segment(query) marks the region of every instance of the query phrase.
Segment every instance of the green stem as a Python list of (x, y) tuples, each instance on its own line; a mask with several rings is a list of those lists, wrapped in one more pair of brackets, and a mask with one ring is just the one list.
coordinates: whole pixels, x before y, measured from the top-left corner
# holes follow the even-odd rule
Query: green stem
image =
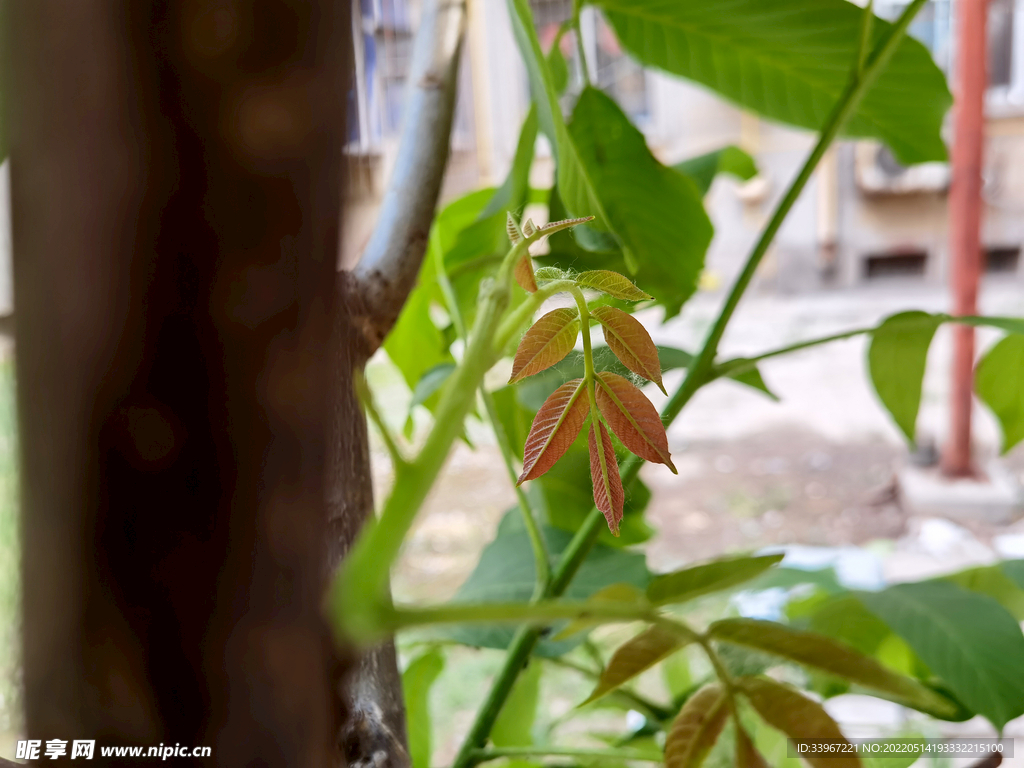
[(474, 764), (501, 758), (560, 757), (581, 758), (599, 758), (611, 761), (633, 761), (662, 762), (664, 758), (661, 754), (628, 749), (596, 748), (567, 748), (539, 746), (535, 747), (509, 747), (473, 750), (472, 756)]
[[(479, 389), (482, 401), (512, 483), (513, 488), (530, 538), (536, 564), (537, 578), (535, 597), (539, 598), (550, 577), (550, 556), (538, 525), (535, 513), (525, 493), (518, 484), (518, 478), (514, 465), (515, 456), (501, 423), (492, 396), (482, 384)], [(435, 262), (437, 278), (459, 337), (465, 339), (466, 335), (465, 324), (448, 274), (441, 259), (437, 258)], [(442, 253), (439, 244), (435, 249), (435, 254)]]
[(745, 372), (755, 367), (760, 361), (832, 342), (872, 333), (877, 330), (877, 326), (870, 326), (801, 342), (759, 354), (753, 357), (745, 358), (735, 358), (715, 365), (713, 371), (713, 377), (718, 378)]
[(362, 372), (357, 372), (354, 383), (357, 394), (369, 418), (379, 433), (391, 460), (396, 476), (409, 463), (402, 454), (390, 430), (377, 409), (372, 395)]
[(873, 8), (873, 0), (868, 0), (862, 14), (862, 18), (858, 48), (856, 74), (858, 76), (863, 73), (870, 47), (870, 41), (874, 17)]
[(580, 15), (582, 3), (580, 0), (575, 0), (573, 11), (573, 25), (582, 83), (583, 87), (589, 87), (591, 83), (589, 69), (587, 61), (580, 22)]
[[(870, 57), (862, 73), (851, 81), (828, 119), (817, 144), (781, 201), (748, 259), (694, 365), (688, 371), (683, 383), (669, 400), (662, 417), (666, 424), (671, 423), (708, 377), (722, 336), (735, 309), (782, 222), (806, 184), (815, 166), (874, 80), (891, 57), (910, 22), (926, 0), (913, 0), (893, 26), (889, 35)], [(486, 741), (492, 727), (519, 674), (540, 637), (538, 629), (521, 626), (509, 647), (504, 665), (495, 679), (453, 763), (453, 768), (467, 768), (475, 762), (474, 751)], [(556, 565), (547, 594), (553, 596), (561, 595), (593, 546), (604, 520), (599, 510), (593, 508)], [(637, 475), (641, 462), (631, 455), (622, 468), (623, 485), (628, 485)]]
[(498, 416), (492, 395), (481, 385), (480, 395), (493, 430), (518, 502), (531, 543), (537, 571), (534, 599), (538, 599), (542, 597), (550, 578), (550, 555), (538, 524), (535, 512), (526, 494), (518, 483), (518, 477), (514, 464), (514, 454), (510, 443)]

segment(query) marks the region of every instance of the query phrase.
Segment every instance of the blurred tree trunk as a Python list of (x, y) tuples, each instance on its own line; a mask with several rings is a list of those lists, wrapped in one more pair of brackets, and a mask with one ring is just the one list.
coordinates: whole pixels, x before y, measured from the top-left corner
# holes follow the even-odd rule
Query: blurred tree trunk
[(336, 716), (327, 680), (339, 676), (319, 614), (323, 582), (326, 390), (338, 233), (347, 35), (351, 28), (346, 0), (33, 1), (9, 4), (6, 70), (11, 77), (13, 234), (23, 510), (24, 650), (27, 726), (29, 738), (96, 739), (101, 744), (208, 745), (220, 765), (323, 766), (331, 763)]

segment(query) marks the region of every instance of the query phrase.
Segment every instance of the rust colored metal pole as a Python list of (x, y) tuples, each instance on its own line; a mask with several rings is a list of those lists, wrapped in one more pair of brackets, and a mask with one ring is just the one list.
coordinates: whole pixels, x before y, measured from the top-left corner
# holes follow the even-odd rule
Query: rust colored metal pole
[[(954, 141), (952, 151), (952, 182), (949, 205), (950, 225), (951, 286), (953, 294), (953, 313), (957, 315), (975, 314), (982, 259), (980, 243), (982, 164), (984, 136), (984, 96), (987, 83), (986, 26), (988, 0), (959, 0), (956, 4), (958, 33), (957, 48), (956, 99), (954, 109)], [(971, 421), (974, 355), (974, 328), (957, 325), (954, 329), (950, 413), (950, 433), (943, 457), (942, 470), (948, 476), (968, 476), (973, 474), (971, 447)]]

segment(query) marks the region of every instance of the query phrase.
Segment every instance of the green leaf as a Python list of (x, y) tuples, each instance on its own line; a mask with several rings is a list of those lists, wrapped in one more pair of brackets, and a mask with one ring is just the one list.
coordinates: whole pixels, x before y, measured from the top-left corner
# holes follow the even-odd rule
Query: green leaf
[(1024, 589), (1024, 559), (1005, 561), (999, 565), (1001, 569), (1019, 588)]
[[(459, 589), (454, 599), (459, 602), (483, 602), (530, 601), (534, 591), (536, 572), (531, 543), (523, 527), (520, 511), (515, 507), (502, 520), (496, 538), (485, 547), (474, 570)], [(645, 590), (650, 577), (643, 555), (597, 544), (592, 549), (565, 593), (565, 598), (571, 600), (587, 599), (600, 590), (613, 584), (626, 583)], [(515, 630), (505, 626), (464, 625), (446, 629), (446, 635), (467, 646), (506, 649)], [(547, 640), (539, 642), (536, 654), (546, 657), (557, 657), (577, 646), (583, 639), (578, 635), (559, 642)], [(570, 533), (544, 525), (542, 531), (552, 556), (557, 559), (573, 537)]]
[[(846, 742), (845, 738), (834, 721), (820, 705), (792, 688), (767, 678), (753, 677), (737, 680), (737, 687), (749, 700), (757, 712), (768, 724), (794, 739), (824, 739)], [(859, 758), (852, 754), (819, 756), (809, 754), (804, 758), (814, 768), (861, 768)]]
[[(583, 377), (585, 372), (582, 355), (570, 354), (563, 360), (546, 371), (517, 385), (520, 399), (524, 406), (536, 411), (557, 387), (569, 380)], [(593, 346), (593, 356), (596, 369), (626, 377), (630, 376), (630, 371), (622, 364), (608, 346)], [(687, 368), (693, 358), (689, 352), (671, 347), (657, 346), (660, 367), (663, 373), (672, 370)], [(725, 374), (728, 378), (757, 390), (773, 399), (778, 399), (767, 388), (756, 368), (735, 375)]]
[(728, 700), (724, 687), (717, 683), (711, 683), (695, 693), (684, 705), (668, 731), (665, 746), (665, 768), (699, 768), (721, 732), (729, 715)]
[(683, 161), (672, 166), (675, 170), (688, 176), (695, 182), (702, 196), (707, 194), (716, 175), (726, 173), (745, 181), (757, 175), (756, 163), (752, 157), (737, 146), (730, 145), (720, 149)]
[(542, 665), (539, 661), (533, 661), (519, 677), (502, 707), (489, 736), (495, 747), (514, 747), (529, 746), (534, 743), (532, 730), (536, 715), (540, 692)]
[(586, 88), (577, 102), (569, 129), (579, 160), (601, 203), (606, 223), (621, 245), (626, 264), (639, 286), (666, 307), (666, 319), (675, 315), (694, 291), (704, 262), (704, 255), (711, 240), (713, 228), (704, 210), (699, 190), (690, 179), (659, 163), (650, 152), (642, 135), (612, 99), (598, 89)]
[(571, 29), (571, 22), (565, 21), (559, 29), (547, 55), (548, 68), (555, 93), (559, 95), (563, 94), (568, 86), (569, 80), (569, 72), (567, 63), (561, 51), (560, 44), (565, 33)]
[(679, 653), (671, 656), (664, 661), (661, 666), (662, 676), (666, 687), (673, 698), (678, 700), (683, 694), (691, 690), (694, 684), (689, 659), (686, 653)]
[(590, 695), (581, 705), (582, 706), (598, 699), (617, 688), (694, 641), (696, 638), (683, 626), (673, 629), (660, 625), (652, 625), (616, 649), (601, 675), (597, 685)]
[(783, 553), (763, 556), (752, 556), (729, 557), (690, 567), (672, 573), (659, 575), (653, 578), (647, 590), (647, 598), (656, 605), (685, 602), (707, 594), (729, 588), (753, 579), (782, 560)]
[(413, 768), (430, 768), (432, 752), (432, 724), (429, 698), (431, 689), (444, 667), (445, 659), (441, 649), (435, 647), (413, 660), (402, 674), (402, 686), (405, 704), (409, 752)]
[(1024, 713), (1024, 635), (1015, 619), (991, 597), (970, 592), (948, 581), (932, 581), (920, 583), (895, 585), (877, 593), (859, 593), (859, 598), (869, 610), (880, 618), (908, 643), (928, 666), (968, 708), (986, 717), (999, 729), (1008, 721)]
[(409, 408), (410, 412), (417, 405), (425, 404), (438, 393), (456, 367), (455, 362), (444, 362), (431, 368), (423, 374), (413, 390)]
[(986, 353), (977, 366), (975, 374), (975, 390), (979, 398), (988, 406), (999, 421), (1003, 434), (1002, 453), (1006, 453), (1024, 438), (1024, 336), (1011, 335), (1002, 339)]
[(514, 213), (519, 212), (525, 204), (529, 188), (529, 174), (533, 162), (538, 129), (537, 109), (532, 105), (523, 123), (511, 167), (501, 187), (496, 190), (479, 217), (481, 219), (487, 219), (498, 214), (504, 214), (510, 211)]
[(575, 216), (592, 215), (596, 217), (595, 225), (603, 230), (608, 227), (604, 212), (593, 185), (581, 163), (576, 147), (570, 136), (563, 119), (554, 82), (541, 50), (528, 0), (507, 0), (515, 39), (526, 66), (540, 127), (551, 142), (557, 165), (556, 178), (561, 197), (568, 211)]
[(1023, 561), (1009, 561), (995, 565), (971, 568), (942, 578), (970, 591), (988, 595), (997, 601), (1019, 621), (1024, 621), (1024, 585), (1015, 582), (1012, 575), (1015, 564), (1019, 564)]
[(911, 444), (915, 442), (916, 421), (921, 399), (922, 387), (929, 346), (942, 318), (918, 310), (894, 315), (888, 318), (874, 331), (868, 353), (868, 365), (870, 377), (880, 400)]
[(851, 647), (819, 634), (803, 631), (774, 622), (740, 618), (721, 620), (713, 623), (708, 630), (709, 635), (716, 639), (758, 650), (840, 677), (870, 689), (885, 697), (914, 708), (941, 717), (956, 716), (959, 710), (957, 706), (940, 695), (910, 678), (893, 673), (874, 660)]
[[(844, 0), (713, 0), (697, 3), (668, 0), (595, 0), (625, 48), (642, 63), (702, 83), (729, 99), (768, 118), (817, 131), (821, 127), (848, 84), (857, 51), (862, 19), (862, 9)], [(886, 143), (903, 164), (946, 160), (946, 150), (940, 134), (943, 118), (952, 101), (944, 77), (921, 42), (908, 37), (901, 41), (887, 67), (883, 70), (844, 129), (847, 136), (876, 138)], [(890, 23), (876, 18), (872, 25), (872, 48), (892, 30)]]

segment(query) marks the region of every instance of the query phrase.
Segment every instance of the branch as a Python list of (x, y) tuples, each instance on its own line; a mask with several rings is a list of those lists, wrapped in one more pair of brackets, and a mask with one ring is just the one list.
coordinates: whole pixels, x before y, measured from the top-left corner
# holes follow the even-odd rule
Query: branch
[(447, 164), (457, 91), (457, 76), (466, 22), (465, 0), (426, 0), (423, 15), (416, 37), (410, 76), (411, 89), (405, 103), (404, 123), (395, 165), (382, 201), (376, 227), (359, 262), (352, 271), (352, 281), (340, 281), (346, 293), (343, 298), (355, 311), (367, 343), (364, 353), (367, 357), (377, 349), (396, 321), (416, 281), (424, 255)]

